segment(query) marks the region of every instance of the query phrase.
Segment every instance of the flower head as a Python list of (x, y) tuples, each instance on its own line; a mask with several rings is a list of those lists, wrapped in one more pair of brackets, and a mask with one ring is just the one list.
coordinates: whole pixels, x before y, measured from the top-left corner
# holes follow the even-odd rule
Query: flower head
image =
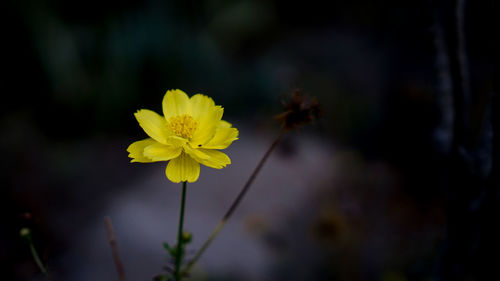
[(164, 97), (162, 104), (164, 117), (152, 111), (145, 109), (139, 110), (134, 114), (139, 124), (150, 138), (132, 143), (127, 149), (132, 162), (138, 162), (145, 163), (163, 161), (169, 161), (166, 170), (166, 175), (169, 180), (177, 183), (183, 181), (193, 182), (198, 179), (200, 171), (200, 164), (213, 168), (220, 169), (231, 163), (230, 157), (218, 150), (227, 148), (233, 141), (238, 139), (238, 130), (229, 123), (221, 119), (223, 115), (223, 107), (215, 105), (214, 101), (209, 97), (201, 94), (197, 94), (189, 98), (182, 90), (168, 90)]
[(291, 93), (291, 97), (286, 101), (282, 100), (282, 105), (284, 109), (284, 112), (276, 116), (275, 118), (282, 122), (283, 129), (290, 130), (296, 128), (308, 123), (311, 123), (320, 117), (321, 117), (321, 110), (318, 102), (316, 98), (312, 98), (308, 95), (304, 95), (300, 89), (296, 89)]

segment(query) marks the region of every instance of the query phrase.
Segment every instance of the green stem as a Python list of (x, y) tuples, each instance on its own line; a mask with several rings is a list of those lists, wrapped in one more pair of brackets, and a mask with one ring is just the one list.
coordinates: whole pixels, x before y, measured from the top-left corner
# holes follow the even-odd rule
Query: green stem
[(182, 187), (181, 205), (180, 210), (179, 226), (178, 230), (177, 247), (175, 261), (175, 268), (174, 275), (176, 280), (179, 281), (183, 278), (182, 277), (180, 270), (182, 262), (183, 256), (183, 238), (182, 236), (183, 232), (184, 210), (185, 208), (186, 190), (187, 183), (188, 182), (184, 181)]
[(30, 238), (29, 240), (29, 244), (32, 255), (37, 265), (45, 276), (48, 277), (48, 272), (41, 261), (35, 248)]
[(20, 236), (26, 239), (30, 249), (30, 251), (35, 262), (41, 271), (46, 277), (49, 281), (49, 273), (48, 271), (43, 264), (34, 246), (34, 244), (31, 235), (31, 230), (28, 228), (22, 228), (20, 231)]
[(221, 220), (216, 227), (209, 237), (204, 243), (200, 249), (195, 253), (195, 255), (192, 260), (188, 262), (185, 269), (184, 270), (185, 273), (188, 273), (190, 270), (212, 242), (226, 223), (226, 220)]
[(237, 196), (219, 223), (209, 237), (204, 243), (200, 249), (196, 253), (192, 260), (188, 262), (183, 272), (188, 273), (192, 267), (198, 260), (215, 238), (223, 227), (227, 221), (232, 215), (235, 210), (250, 187), (259, 172), (270, 155), (281, 139), (286, 130), (282, 129), (273, 142), (257, 165), (238, 195)]

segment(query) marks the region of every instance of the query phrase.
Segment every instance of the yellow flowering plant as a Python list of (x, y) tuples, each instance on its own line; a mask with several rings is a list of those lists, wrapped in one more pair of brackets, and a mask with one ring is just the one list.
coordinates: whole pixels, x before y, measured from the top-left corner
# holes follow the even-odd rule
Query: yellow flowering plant
[[(190, 233), (183, 233), (183, 227), (187, 182), (194, 182), (198, 180), (200, 173), (200, 164), (217, 169), (222, 169), (232, 162), (225, 153), (218, 150), (227, 148), (233, 141), (238, 139), (238, 130), (232, 126), (229, 122), (222, 120), (224, 109), (215, 104), (212, 98), (201, 94), (197, 94), (189, 98), (187, 94), (178, 89), (167, 91), (162, 102), (163, 116), (146, 109), (138, 110), (135, 114), (136, 119), (149, 138), (132, 143), (127, 149), (132, 162), (146, 163), (164, 161), (168, 161), (165, 173), (168, 179), (175, 183), (182, 182), (182, 191), (177, 243), (173, 248), (166, 242), (164, 246), (171, 256), (174, 264), (171, 270), (171, 277), (178, 281), (184, 277), (185, 273), (181, 272), (181, 267), (185, 251), (185, 245), (190, 242)], [(163, 280), (166, 276), (160, 275)]]
[(164, 117), (150, 110), (144, 109), (138, 110), (135, 114), (136, 119), (149, 138), (132, 143), (127, 149), (132, 162), (138, 162), (145, 163), (163, 161), (169, 161), (166, 170), (166, 175), (169, 180), (176, 183), (183, 182), (195, 182), (199, 178), (200, 170), (200, 164), (217, 169), (225, 168), (231, 161), (227, 155), (219, 150), (227, 148), (233, 141), (238, 139), (238, 130), (222, 119), (224, 108), (215, 104), (212, 98), (201, 94), (197, 94), (189, 98), (187, 94), (180, 90), (168, 90), (163, 99), (162, 105)]
[[(263, 156), (214, 230), (182, 269), (186, 245), (191, 241), (191, 234), (183, 231), (183, 225), (187, 183), (197, 181), (200, 174), (200, 164), (217, 169), (222, 169), (231, 163), (230, 158), (220, 150), (227, 148), (234, 141), (238, 139), (239, 131), (228, 122), (221, 119), (224, 111), (221, 106), (217, 106), (210, 97), (200, 94), (190, 97), (181, 90), (168, 90), (165, 95), (162, 102), (163, 116), (146, 109), (138, 110), (135, 114), (136, 119), (149, 138), (134, 142), (127, 149), (132, 162), (148, 163), (153, 162), (168, 161), (165, 173), (167, 178), (174, 183), (182, 182), (182, 190), (177, 243), (173, 247), (164, 242), (164, 247), (171, 257), (171, 263), (165, 267), (167, 273), (156, 276), (154, 280), (172, 280), (179, 281), (188, 276), (191, 269), (215, 238), (231, 216), (252, 184), (254, 180), (271, 153), (277, 145), (284, 133), (303, 124), (312, 122), (318, 117), (320, 112), (317, 102), (304, 96), (300, 91), (294, 91), (291, 102), (283, 103), (285, 112), (276, 117), (282, 122), (282, 129)], [(125, 281), (125, 273), (118, 253), (110, 219), (107, 220), (108, 234), (120, 281)]]

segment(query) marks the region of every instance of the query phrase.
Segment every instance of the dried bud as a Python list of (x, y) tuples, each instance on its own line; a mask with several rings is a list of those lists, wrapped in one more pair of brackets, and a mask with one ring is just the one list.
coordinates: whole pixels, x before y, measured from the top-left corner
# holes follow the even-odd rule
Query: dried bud
[(316, 98), (312, 98), (308, 95), (303, 94), (301, 89), (297, 89), (292, 92), (291, 97), (288, 101), (283, 100), (282, 103), (284, 110), (285, 111), (274, 118), (281, 121), (284, 129), (288, 130), (299, 127), (302, 125), (310, 123), (318, 119), (321, 115), (321, 111), (318, 102)]
[(32, 219), (32, 214), (28, 212), (24, 212), (26, 213), (22, 213), (21, 216), (22, 218), (28, 220)]

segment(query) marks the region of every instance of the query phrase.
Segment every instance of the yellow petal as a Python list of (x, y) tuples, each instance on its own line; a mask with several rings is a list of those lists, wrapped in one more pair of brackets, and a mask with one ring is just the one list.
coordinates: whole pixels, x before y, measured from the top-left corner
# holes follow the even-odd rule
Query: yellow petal
[(216, 128), (219, 124), (223, 114), (223, 108), (219, 106), (215, 106), (201, 119), (199, 121), (196, 130), (193, 134), (192, 139), (191, 137), (190, 143), (192, 147), (199, 147), (200, 143), (202, 145), (209, 141), (214, 136)]
[(132, 158), (131, 162), (137, 162), (146, 163), (153, 162), (153, 160), (149, 158), (144, 155), (144, 149), (148, 146), (159, 143), (154, 140), (150, 138), (139, 141), (137, 141), (133, 143), (127, 148), (127, 152), (129, 152), (129, 153), (128, 157)]
[(169, 145), (176, 148), (181, 147), (181, 148), (186, 144), (188, 140), (184, 138), (177, 136), (174, 135), (172, 136), (167, 137), (166, 142)]
[(206, 115), (210, 113), (210, 112), (215, 106), (213, 99), (207, 96), (200, 94), (196, 94), (190, 98), (191, 108), (191, 116), (199, 123), (202, 118)]
[(232, 124), (224, 120), (221, 120), (218, 125), (217, 127), (220, 128), (228, 128), (232, 127)]
[(182, 151), (182, 147), (174, 147), (165, 145), (158, 143), (154, 143), (144, 148), (144, 156), (150, 158), (154, 161), (165, 161), (178, 157), (181, 153)]
[(198, 149), (194, 148), (191, 148), (190, 145), (185, 145), (184, 147), (184, 151), (194, 159), (199, 162), (200, 162), (209, 158), (209, 156)]
[(216, 127), (220, 124), (221, 118), (222, 120), (224, 110), (222, 106), (215, 106), (216, 114), (216, 119), (217, 119), (216, 123)]
[(161, 143), (166, 144), (166, 138), (172, 133), (167, 130), (166, 121), (165, 119), (156, 113), (150, 110), (143, 109), (139, 110), (134, 114), (139, 124), (148, 135), (152, 138)]
[(238, 135), (239, 133), (237, 129), (233, 128), (220, 127), (216, 129), (216, 132), (213, 138), (205, 144), (201, 146), (202, 148), (213, 149), (224, 149), (228, 147), (233, 141), (238, 139)]
[(178, 90), (171, 90), (167, 91), (163, 99), (162, 105), (165, 118), (168, 120), (172, 117), (179, 116), (185, 114), (191, 114), (189, 97), (183, 91), (176, 89)]
[(200, 166), (198, 162), (197, 162), (185, 153), (182, 152), (180, 156), (169, 161), (166, 170), (166, 174), (167, 178), (173, 182), (178, 183), (182, 181), (195, 182), (199, 177), (200, 170)]
[(227, 166), (225, 165), (231, 164), (231, 161), (229, 157), (224, 153), (217, 150), (207, 149), (196, 149), (203, 153), (209, 156), (209, 158), (207, 159), (201, 160), (200, 163), (204, 165), (212, 168), (221, 169), (225, 167)]

